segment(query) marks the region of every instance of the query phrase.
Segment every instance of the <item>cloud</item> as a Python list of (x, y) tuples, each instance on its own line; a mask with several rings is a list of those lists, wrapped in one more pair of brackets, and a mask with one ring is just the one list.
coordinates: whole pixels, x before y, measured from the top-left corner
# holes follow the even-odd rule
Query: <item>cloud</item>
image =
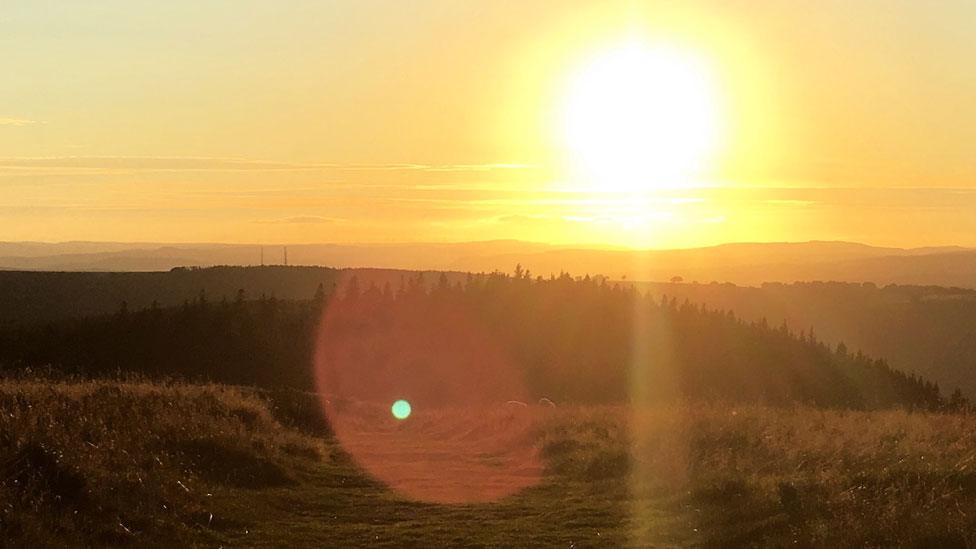
[(19, 127), (43, 124), (46, 122), (32, 120), (28, 119), (14, 118), (6, 118), (0, 117), (0, 126), (14, 126)]
[[(168, 156), (51, 156), (44, 157), (0, 158), (0, 168), (23, 169), (65, 169), (114, 172), (131, 171), (341, 171), (470, 172), (483, 172), (499, 170), (511, 170), (532, 169), (533, 165), (496, 163), (482, 164), (445, 164), (441, 165), (401, 163), (374, 164), (285, 162), (226, 157)], [(19, 126), (43, 123), (28, 120), (0, 118), (0, 125), (12, 125)]]
[(783, 206), (796, 206), (803, 207), (816, 205), (820, 202), (812, 200), (792, 199), (767, 199), (762, 201), (763, 203), (772, 205)]
[(236, 158), (197, 157), (137, 156), (53, 156), (48, 157), (0, 158), (0, 168), (74, 169), (100, 171), (230, 171), (314, 169), (316, 166), (279, 162), (274, 162)]
[(460, 164), (426, 164), (404, 163), (389, 163), (387, 164), (328, 164), (327, 166), (341, 170), (356, 171), (411, 171), (434, 172), (483, 172), (499, 170), (523, 170), (536, 168), (539, 166), (528, 164), (506, 163)]
[(503, 215), (492, 218), (499, 223), (526, 224), (535, 224), (551, 222), (551, 217), (544, 215), (538, 215), (513, 214), (509, 215)]
[(317, 224), (334, 223), (338, 221), (338, 219), (319, 216), (295, 216), (286, 218), (267, 220), (256, 220), (255, 223), (264, 224)]
[(463, 164), (441, 165), (431, 165), (422, 167), (423, 171), (444, 172), (479, 172), (499, 170), (523, 170), (536, 168), (538, 166), (526, 164), (487, 163), (489, 164)]

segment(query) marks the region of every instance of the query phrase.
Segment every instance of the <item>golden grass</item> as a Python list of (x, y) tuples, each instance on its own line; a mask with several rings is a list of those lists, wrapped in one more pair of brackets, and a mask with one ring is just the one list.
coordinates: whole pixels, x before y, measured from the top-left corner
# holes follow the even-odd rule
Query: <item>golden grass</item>
[[(364, 406), (355, 427), (360, 435), (381, 424), (376, 441), (343, 448), (329, 435), (294, 429), (318, 410), (311, 395), (262, 393), (228, 386), (116, 382), (6, 381), (0, 381), (0, 535), (7, 543), (32, 546), (126, 544), (171, 545), (465, 545), (647, 545), (960, 546), (976, 542), (976, 416), (895, 411), (863, 412), (748, 406), (683, 404), (636, 410), (623, 406), (421, 410), (404, 423), (385, 423), (389, 410)], [(355, 453), (364, 449), (388, 460), (404, 456), (419, 463), (456, 456), (500, 470), (499, 483), (530, 472), (533, 480), (525, 489), (497, 500), (453, 504), (421, 502), (368, 476)], [(440, 493), (460, 494), (472, 479), (463, 477), (468, 462), (457, 460), (432, 468)], [(538, 457), (539, 469), (527, 469), (525, 450)], [(399, 441), (414, 441), (403, 456), (396, 452)], [(418, 467), (404, 467), (411, 475), (426, 474)]]
[(684, 523), (698, 541), (712, 543), (799, 543), (809, 545), (857, 545), (878, 546), (909, 543), (976, 543), (976, 416), (888, 411), (869, 412), (706, 405), (684, 405), (650, 409), (604, 408), (562, 411), (545, 431), (542, 444), (554, 469), (583, 480), (617, 472), (628, 483), (631, 499), (631, 541), (660, 541), (654, 520), (645, 520), (645, 510), (670, 499), (690, 513)]
[(225, 487), (263, 487), (290, 483), (287, 464), (296, 459), (318, 459), (325, 447), (320, 442), (282, 427), (270, 414), (266, 402), (239, 389), (214, 385), (89, 382), (82, 383), (0, 380), (0, 521), (4, 539), (35, 545), (57, 545), (69, 541), (102, 544), (158, 536), (179, 541), (201, 525), (213, 526), (215, 516), (207, 499)]

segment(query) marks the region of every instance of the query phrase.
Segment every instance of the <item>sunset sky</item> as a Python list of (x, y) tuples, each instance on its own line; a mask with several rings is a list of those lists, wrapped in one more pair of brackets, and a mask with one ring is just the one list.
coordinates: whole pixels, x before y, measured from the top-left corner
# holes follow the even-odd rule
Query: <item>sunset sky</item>
[(11, 1), (0, 7), (0, 230), (2, 240), (86, 240), (250, 243), (460, 241), (512, 238), (552, 243), (640, 247), (687, 247), (734, 241), (852, 240), (887, 246), (976, 245), (976, 3), (970, 0), (924, 2), (908, 0), (790, 2), (344, 1)]

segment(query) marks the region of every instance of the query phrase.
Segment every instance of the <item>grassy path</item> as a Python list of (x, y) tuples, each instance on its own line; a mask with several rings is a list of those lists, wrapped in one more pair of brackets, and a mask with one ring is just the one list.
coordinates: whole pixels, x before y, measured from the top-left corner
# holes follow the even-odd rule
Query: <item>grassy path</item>
[(596, 483), (546, 480), (542, 484), (497, 502), (468, 504), (431, 504), (410, 501), (367, 479), (349, 463), (336, 463), (305, 471), (294, 485), (250, 494), (243, 490), (224, 494), (214, 506), (226, 509), (231, 523), (211, 532), (210, 541), (235, 546), (241, 545), (275, 547), (287, 545), (336, 546), (543, 546), (584, 547), (597, 545), (618, 546), (627, 542), (628, 518), (626, 483), (619, 481)]

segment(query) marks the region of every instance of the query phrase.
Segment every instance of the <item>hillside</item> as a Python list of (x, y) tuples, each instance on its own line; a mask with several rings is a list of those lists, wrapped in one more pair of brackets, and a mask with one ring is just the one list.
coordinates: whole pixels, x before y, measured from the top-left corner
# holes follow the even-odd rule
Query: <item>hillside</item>
[[(151, 306), (168, 307), (203, 298), (216, 302), (236, 299), (242, 290), (244, 298), (274, 297), (280, 299), (310, 299), (322, 285), (324, 291), (331, 292), (341, 279), (355, 275), (366, 284), (400, 286), (409, 277), (422, 276), (426, 285), (435, 283), (441, 273), (424, 273), (370, 268), (338, 270), (326, 267), (301, 267), (267, 266), (259, 267), (221, 266), (209, 268), (176, 268), (163, 272), (60, 272), (0, 271), (0, 327), (22, 325), (118, 312), (124, 303), (128, 309), (137, 310)], [(460, 273), (446, 273), (452, 283), (465, 280), (467, 275)]]
[[(390, 417), (373, 427), (378, 438), (401, 432), (395, 445), (346, 449), (327, 433), (283, 426), (289, 417), (278, 402), (239, 388), (128, 382), (51, 382), (39, 379), (0, 380), (0, 526), (5, 542), (15, 546), (227, 546), (244, 547), (400, 545), (575, 546), (883, 546), (962, 547), (976, 542), (976, 492), (973, 488), (971, 440), (976, 427), (972, 416), (900, 412), (856, 412), (716, 406), (478, 409), (427, 410), (398, 425)], [(447, 474), (467, 449), (495, 441), (500, 432), (538, 458), (540, 467), (529, 487), (500, 500), (462, 505), (419, 501), (378, 482), (357, 463), (379, 461), (395, 466), (429, 465), (417, 481), (465, 492), (481, 479)], [(473, 458), (499, 469), (495, 455)], [(432, 449), (417, 442), (433, 436), (441, 443)]]
[(141, 382), (72, 383), (30, 378), (0, 380), (0, 533), (5, 545), (39, 547), (147, 544), (151, 546), (184, 545), (201, 541), (201, 533), (214, 530), (244, 529), (248, 526), (220, 511), (216, 502), (230, 494), (244, 494), (256, 490), (271, 490), (295, 484), (310, 466), (330, 459), (330, 450), (322, 441), (284, 426), (272, 414), (268, 402), (251, 392), (221, 386), (157, 385)]
[(842, 342), (850, 349), (859, 349), (872, 356), (883, 357), (895, 368), (914, 372), (938, 383), (947, 394), (959, 388), (968, 396), (976, 395), (976, 291), (956, 288), (835, 283), (808, 283), (780, 284), (767, 283), (757, 288), (725, 284), (663, 283), (638, 283), (637, 287), (658, 297), (665, 295), (724, 310), (732, 310), (744, 319), (755, 321), (765, 318), (769, 324), (778, 325), (784, 322), (802, 329), (814, 328), (817, 337), (835, 346)]
[[(936, 409), (947, 405), (933, 384), (891, 369), (884, 361), (823, 344), (808, 333), (760, 322), (746, 323), (730, 312), (642, 297), (633, 291), (587, 278), (530, 279), (523, 272), (515, 277), (497, 274), (452, 284), (446, 275), (430, 289), (416, 276), (400, 288), (361, 285), (354, 275), (335, 293), (323, 293), (313, 300), (248, 299), (243, 295), (218, 303), (203, 296), (174, 308), (125, 309), (110, 315), (0, 330), (0, 369), (13, 370), (51, 366), (56, 370), (89, 376), (102, 376), (127, 371), (147, 375), (329, 392), (342, 384), (353, 398), (388, 398), (382, 390), (413, 390), (416, 398), (440, 407), (463, 400), (502, 401), (525, 398), (585, 403), (637, 402), (682, 399), (857, 408), (902, 407)], [(322, 381), (336, 375), (353, 380), (339, 384)], [(351, 369), (349, 375), (327, 369), (340, 366)]]

